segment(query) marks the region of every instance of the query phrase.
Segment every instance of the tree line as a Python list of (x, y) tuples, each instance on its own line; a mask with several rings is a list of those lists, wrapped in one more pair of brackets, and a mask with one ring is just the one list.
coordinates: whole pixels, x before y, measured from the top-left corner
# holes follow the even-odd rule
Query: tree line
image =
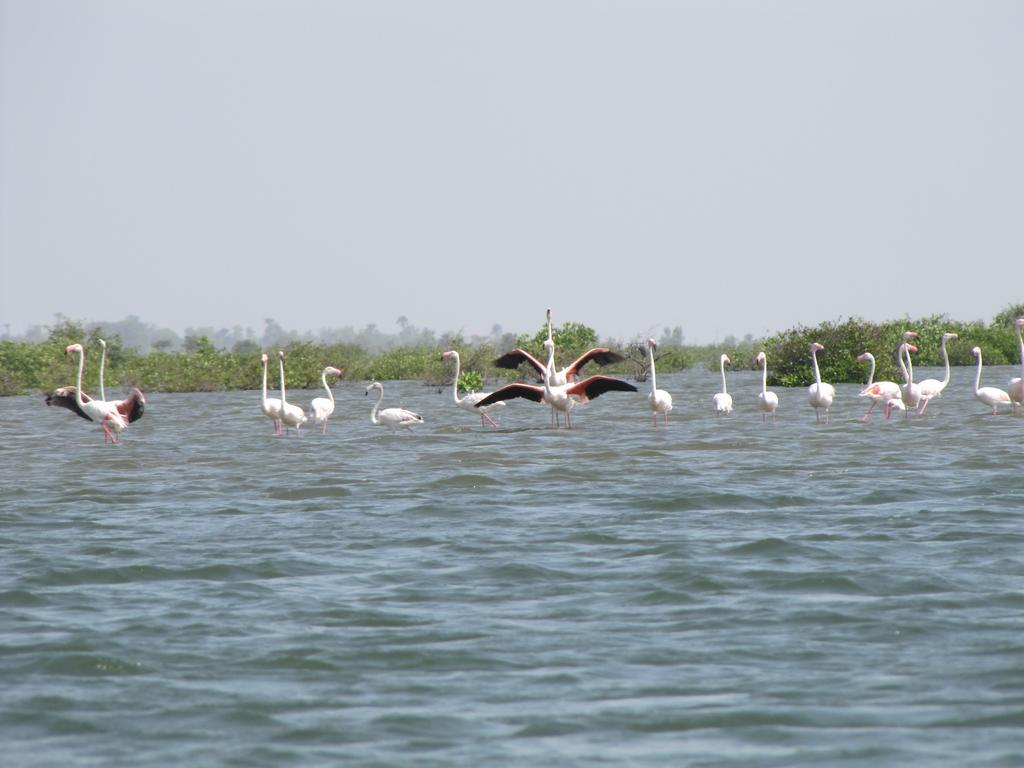
[[(895, 354), (904, 330), (918, 331), (916, 366), (941, 366), (939, 340), (944, 331), (960, 334), (948, 347), (951, 365), (973, 365), (972, 346), (981, 346), (986, 364), (1003, 365), (1020, 363), (1014, 319), (1024, 316), (1024, 304), (1015, 304), (998, 313), (991, 322), (959, 322), (942, 315), (875, 323), (852, 318), (793, 328), (762, 339), (729, 339), (723, 344), (684, 345), (679, 329), (665, 329), (655, 358), (660, 373), (678, 372), (696, 364), (716, 370), (720, 353), (730, 354), (733, 369), (755, 369), (757, 352), (767, 352), (771, 386), (805, 386), (813, 380), (809, 352), (810, 342), (819, 341), (826, 349), (819, 356), (823, 379), (834, 382), (864, 381), (867, 367), (855, 359), (861, 352), (873, 352), (878, 362), (876, 377), (900, 381)], [(451, 384), (451, 369), (441, 358), (441, 353), (450, 348), (460, 352), (466, 386), (474, 388), (533, 376), (532, 370), (497, 369), (492, 361), (517, 345), (545, 362), (542, 344), (548, 333), (546, 324), (534, 334), (502, 334), (499, 338), (466, 340), (456, 333), (372, 351), (359, 343), (326, 343), (293, 339), (280, 347), (285, 351), (289, 386), (298, 389), (319, 388), (321, 371), (329, 364), (344, 370), (344, 379), (356, 381), (409, 379), (439, 386)], [(220, 349), (208, 336), (190, 337), (181, 350), (153, 348), (143, 352), (129, 346), (116, 334), (105, 336), (108, 347), (106, 386), (114, 390), (135, 385), (146, 391), (183, 392), (255, 389), (261, 387), (260, 351), (277, 352), (253, 342)], [(63, 318), (39, 341), (0, 339), (0, 396), (49, 391), (74, 382), (76, 367), (64, 353), (65, 346), (78, 341), (86, 347), (86, 368), (82, 386), (88, 392), (97, 391), (101, 329)], [(625, 356), (623, 362), (600, 369), (604, 373), (645, 381), (647, 377), (647, 352), (642, 340), (624, 344), (602, 344), (592, 327), (569, 321), (552, 331), (560, 363), (564, 364), (593, 346), (610, 345)], [(275, 389), (277, 366), (272, 364), (269, 386)]]

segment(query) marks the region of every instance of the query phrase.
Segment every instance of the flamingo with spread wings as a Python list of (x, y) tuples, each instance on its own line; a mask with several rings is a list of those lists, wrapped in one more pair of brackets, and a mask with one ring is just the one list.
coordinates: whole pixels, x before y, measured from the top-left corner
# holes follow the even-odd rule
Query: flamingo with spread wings
[[(591, 362), (604, 365), (620, 362), (625, 359), (622, 355), (607, 348), (597, 347), (589, 350), (575, 360), (568, 366), (557, 370), (551, 360), (550, 368), (535, 357), (521, 348), (516, 348), (495, 360), (494, 365), (501, 368), (512, 369), (525, 362), (533, 368), (540, 379), (545, 379), (553, 386), (562, 386), (575, 380), (584, 366)], [(553, 344), (551, 320), (551, 308), (547, 309), (548, 340)]]
[[(636, 392), (638, 388), (628, 383), (608, 376), (591, 376), (581, 381), (553, 386), (546, 376), (542, 386), (519, 383), (508, 384), (479, 401), (475, 407), (480, 408), (502, 400), (521, 398), (548, 403), (553, 409), (566, 415), (566, 427), (571, 428), (570, 412), (578, 403), (587, 401), (609, 391), (625, 391)], [(543, 342), (549, 353), (549, 359), (553, 359), (554, 347), (553, 341), (549, 339)]]
[[(76, 386), (61, 387), (46, 397), (46, 405), (66, 408), (82, 418), (100, 424), (104, 432), (105, 442), (116, 443), (118, 435), (128, 427), (132, 413), (137, 411), (140, 416), (144, 401), (137, 398), (134, 392), (130, 398), (120, 401), (120, 407), (110, 402), (100, 399), (91, 398), (82, 391), (82, 380), (84, 368), (84, 347), (76, 342), (66, 347), (65, 354), (78, 353), (79, 361)], [(141, 398), (141, 391), (136, 391)]]

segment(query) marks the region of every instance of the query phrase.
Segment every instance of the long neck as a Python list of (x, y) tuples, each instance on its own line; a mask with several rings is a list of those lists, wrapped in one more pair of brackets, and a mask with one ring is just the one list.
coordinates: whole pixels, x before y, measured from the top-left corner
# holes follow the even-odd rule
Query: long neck
[(285, 376), (283, 360), (279, 357), (280, 381), (280, 385), (282, 408), (286, 403), (286, 399)]
[(548, 346), (548, 360), (546, 368), (547, 372), (545, 378), (545, 387), (548, 388), (553, 384), (553, 378), (555, 373), (554, 360), (554, 347), (553, 344)]
[(99, 372), (99, 380), (100, 400), (105, 401), (105, 387), (104, 380), (105, 362), (107, 354), (106, 344), (102, 345), (101, 362)]
[(84, 367), (84, 350), (79, 350), (79, 363), (77, 377), (76, 398), (76, 402), (79, 407), (82, 408), (84, 404), (82, 396), (82, 382)]
[(455, 360), (455, 368), (453, 384), (453, 398), (456, 404), (460, 402), (458, 394), (458, 387), (461, 370), (460, 359), (459, 355), (457, 353), (453, 356)]
[(873, 356), (868, 357), (870, 365), (868, 381), (866, 386), (871, 386), (873, 382), (873, 377), (875, 372), (876, 366), (876, 362)]
[(374, 404), (371, 411), (371, 421), (374, 425), (379, 424), (378, 411), (383, 398), (383, 387), (378, 387), (378, 399)]
[(913, 382), (913, 371), (911, 354), (909, 350), (909, 347), (905, 347), (904, 350), (906, 357), (907, 368), (908, 374), (908, 382), (911, 383)]
[(648, 346), (649, 357), (649, 361), (651, 384), (651, 390), (653, 394), (657, 390), (656, 381), (656, 374), (653, 347)]
[(720, 361), (720, 368), (722, 383), (722, 392), (725, 393), (727, 392), (726, 380), (725, 369), (725, 361), (723, 357)]
[(912, 380), (904, 360), (904, 354), (906, 351), (909, 356), (905, 345), (901, 345), (898, 351), (898, 360), (902, 375), (903, 375), (905, 382), (909, 385)]
[(975, 386), (975, 394), (980, 390), (980, 384), (982, 369), (982, 356), (980, 352), (977, 355), (977, 366)]
[(264, 405), (268, 399), (267, 394), (268, 368), (268, 362), (262, 362), (263, 373), (262, 378), (262, 398)]
[(949, 360), (946, 345), (947, 340), (945, 336), (943, 336), (941, 342), (941, 351), (943, 356), (945, 368), (945, 375), (942, 383), (944, 388), (949, 383), (951, 374)]
[(765, 357), (762, 364), (762, 393), (767, 393), (767, 361)]
[(1024, 381), (1024, 337), (1022, 337), (1022, 326), (1018, 325), (1016, 327), (1016, 331), (1021, 362), (1021, 373), (1022, 381)]
[(326, 378), (327, 372), (326, 370), (322, 372), (322, 382), (325, 390), (326, 390), (328, 397), (333, 405), (334, 401), (332, 389), (328, 386)]
[[(816, 355), (817, 350), (812, 350), (813, 369), (814, 369), (816, 383), (820, 386), (822, 382), (821, 383), (821, 379), (820, 372)], [(724, 365), (722, 370), (724, 371)], [(723, 374), (723, 380), (724, 378), (724, 373)]]

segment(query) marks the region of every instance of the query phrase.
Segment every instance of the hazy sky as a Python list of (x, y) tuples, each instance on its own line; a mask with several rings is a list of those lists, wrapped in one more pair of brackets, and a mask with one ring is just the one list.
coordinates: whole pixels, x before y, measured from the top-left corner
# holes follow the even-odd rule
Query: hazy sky
[(863, 1), (487, 1), (0, 0), (0, 321), (17, 333), (62, 313), (76, 319), (117, 320), (130, 314), (181, 331), (187, 326), (262, 326), (266, 316), (298, 331), (372, 323), (391, 331), (398, 316), (440, 332), (534, 331), (551, 305), (557, 322), (575, 319), (623, 340), (679, 324), (694, 343), (855, 315), (877, 320), (942, 312), (960, 320), (987, 319), (1024, 293), (1024, 2)]

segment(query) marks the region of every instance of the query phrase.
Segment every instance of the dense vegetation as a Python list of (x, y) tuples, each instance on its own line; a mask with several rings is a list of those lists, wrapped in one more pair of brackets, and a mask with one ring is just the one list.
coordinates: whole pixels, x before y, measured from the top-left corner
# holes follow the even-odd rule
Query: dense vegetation
[[(972, 346), (982, 346), (986, 364), (1016, 364), (1020, 360), (1012, 321), (1024, 315), (1024, 303), (1008, 307), (988, 324), (956, 322), (942, 315), (876, 324), (855, 319), (787, 330), (765, 339), (726, 340), (722, 345), (683, 346), (678, 330), (661, 338), (656, 359), (659, 372), (670, 373), (696, 364), (716, 370), (720, 353), (730, 354), (733, 369), (753, 369), (757, 352), (764, 348), (768, 356), (771, 384), (778, 386), (803, 386), (814, 380), (808, 350), (813, 340), (826, 346), (819, 358), (823, 379), (832, 382), (857, 382), (865, 379), (868, 367), (854, 358), (863, 351), (872, 351), (878, 362), (876, 377), (900, 381), (894, 352), (905, 329), (920, 333), (915, 365), (941, 366), (939, 339), (945, 330), (960, 334), (948, 347), (952, 365), (973, 365)], [(458, 349), (463, 365), (462, 387), (473, 389), (520, 378), (532, 379), (532, 370), (509, 371), (495, 368), (492, 361), (515, 344), (546, 362), (542, 344), (547, 335), (546, 324), (535, 334), (469, 344), (457, 335), (430, 340), (434, 343), (396, 347), (373, 353), (358, 344), (293, 341), (285, 344), (289, 386), (299, 389), (319, 387), (322, 368), (330, 364), (343, 369), (345, 379), (356, 381), (414, 379), (438, 386), (451, 383), (452, 367), (440, 358), (444, 349)], [(124, 345), (118, 336), (108, 337), (107, 388), (115, 392), (134, 385), (146, 391), (208, 391), (259, 388), (261, 381), (260, 346), (254, 342), (237, 343), (231, 350), (218, 348), (207, 336), (189, 337), (180, 352), (156, 348), (144, 354)], [(75, 360), (64, 355), (66, 345), (80, 341), (86, 348), (85, 390), (97, 391), (101, 331), (64, 319), (51, 329), (45, 342), (0, 340), (0, 396), (46, 391), (75, 382)], [(585, 325), (571, 322), (553, 330), (559, 361), (564, 364), (600, 342), (595, 332)], [(601, 371), (645, 381), (648, 367), (646, 346), (640, 341), (617, 347), (627, 359)], [(271, 362), (269, 387), (276, 388), (277, 366)]]

